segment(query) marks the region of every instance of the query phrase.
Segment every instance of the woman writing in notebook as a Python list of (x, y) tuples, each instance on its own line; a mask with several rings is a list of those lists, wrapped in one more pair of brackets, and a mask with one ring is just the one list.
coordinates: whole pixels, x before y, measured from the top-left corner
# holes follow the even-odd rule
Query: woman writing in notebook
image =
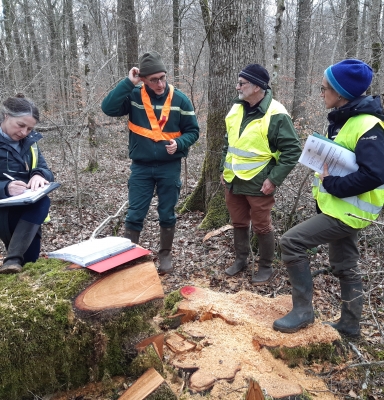
[[(53, 174), (47, 165), (37, 146), (37, 141), (42, 138), (41, 134), (32, 130), (39, 121), (39, 112), (36, 106), (22, 95), (8, 98), (4, 101), (0, 110), (0, 200), (21, 194), (27, 189), (35, 190), (54, 180)], [(19, 273), (26, 262), (35, 262), (39, 256), (41, 237), (41, 225), (47, 217), (50, 205), (50, 199), (46, 196), (34, 203), (20, 206), (0, 207), (0, 238), (7, 249), (7, 255), (0, 269), (0, 274)]]

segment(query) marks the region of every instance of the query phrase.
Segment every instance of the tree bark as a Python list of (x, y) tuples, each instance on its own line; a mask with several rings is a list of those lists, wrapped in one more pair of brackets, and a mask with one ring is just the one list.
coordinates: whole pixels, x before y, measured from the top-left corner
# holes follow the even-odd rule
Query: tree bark
[(356, 58), (358, 41), (358, 29), (359, 23), (358, 25), (359, 15), (359, 0), (349, 0), (346, 5), (347, 7), (345, 35), (345, 52), (346, 58)]
[(180, 40), (180, 26), (179, 5), (179, 0), (172, 0), (173, 10), (173, 33), (172, 37), (173, 41), (173, 66), (174, 82), (177, 87), (179, 85), (180, 75), (180, 46), (179, 48)]
[(380, 84), (381, 78), (381, 60), (383, 51), (382, 50), (382, 41), (379, 34), (380, 30), (380, 20), (382, 5), (382, 0), (372, 0), (369, 5), (370, 9), (370, 17), (369, 28), (370, 32), (371, 54), (371, 64), (374, 74), (373, 78), (372, 83), (368, 92), (374, 95), (380, 94), (381, 92)]
[(138, 34), (136, 20), (136, 16), (134, 4), (134, 0), (118, 0), (117, 7), (118, 27), (117, 31), (118, 39), (117, 45), (118, 59), (118, 70), (120, 76), (127, 76), (129, 71), (133, 66), (137, 66), (138, 58)]
[(274, 62), (273, 67), (273, 72), (271, 82), (271, 87), (273, 92), (274, 98), (278, 100), (279, 98), (278, 87), (279, 89), (279, 79), (281, 63), (282, 54), (281, 53), (282, 49), (281, 48), (281, 39), (282, 31), (281, 33), (283, 15), (285, 8), (285, 0), (276, 0), (276, 8), (277, 6), (275, 25), (274, 30), (275, 28), (275, 42), (273, 54), (273, 58)]
[(309, 92), (308, 76), (309, 62), (308, 64), (309, 56), (309, 47), (310, 41), (307, 39), (310, 37), (311, 27), (312, 0), (298, 0), (298, 9), (296, 29), (295, 54), (295, 71), (294, 94), (292, 112), (292, 118), (294, 121), (299, 118), (305, 118), (306, 109), (305, 105)]

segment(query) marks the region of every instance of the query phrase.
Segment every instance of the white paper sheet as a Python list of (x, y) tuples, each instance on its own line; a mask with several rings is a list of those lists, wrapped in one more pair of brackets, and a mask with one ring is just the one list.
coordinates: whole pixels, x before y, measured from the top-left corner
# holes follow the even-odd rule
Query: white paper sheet
[(337, 176), (345, 176), (358, 170), (358, 166), (356, 163), (355, 153), (335, 143), (330, 140), (319, 135), (310, 135), (306, 142), (302, 153), (299, 159), (299, 162), (315, 171), (319, 173), (323, 173), (324, 164), (328, 164), (328, 171), (330, 175)]

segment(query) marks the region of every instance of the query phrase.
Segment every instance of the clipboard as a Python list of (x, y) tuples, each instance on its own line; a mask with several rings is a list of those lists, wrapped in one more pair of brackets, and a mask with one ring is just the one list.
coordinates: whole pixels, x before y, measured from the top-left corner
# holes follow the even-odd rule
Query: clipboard
[(30, 190), (32, 189), (27, 189), (22, 195), (12, 196), (8, 198), (0, 200), (0, 207), (19, 206), (26, 205), (34, 203), (42, 198), (52, 191), (58, 188), (61, 184), (57, 182), (52, 182), (34, 191)]

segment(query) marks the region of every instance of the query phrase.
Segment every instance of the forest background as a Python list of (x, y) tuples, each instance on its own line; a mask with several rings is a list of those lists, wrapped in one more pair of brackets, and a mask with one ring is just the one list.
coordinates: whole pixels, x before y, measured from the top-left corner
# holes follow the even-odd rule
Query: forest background
[[(256, 289), (249, 285), (249, 273), (237, 279), (227, 278), (221, 273), (233, 260), (232, 234), (230, 230), (204, 244), (202, 240), (207, 231), (226, 225), (230, 221), (224, 205), (218, 170), (225, 127), (224, 119), (236, 95), (237, 74), (247, 63), (260, 63), (269, 70), (274, 97), (288, 108), (302, 142), (313, 131), (325, 134), (327, 122), (319, 88), (325, 68), (345, 58), (359, 58), (372, 66), (375, 75), (368, 94), (379, 95), (383, 93), (383, 61), (384, 9), (382, 0), (85, 0), (1, 0), (0, 28), (0, 91), (2, 100), (20, 91), (33, 100), (41, 110), (41, 121), (37, 130), (45, 133), (39, 145), (62, 188), (52, 193), (51, 222), (44, 227), (42, 253), (87, 239), (103, 220), (117, 211), (126, 202), (128, 170), (126, 118), (108, 118), (100, 110), (101, 99), (138, 63), (139, 54), (153, 49), (162, 54), (168, 70), (168, 80), (188, 95), (194, 105), (201, 129), (201, 137), (184, 164), (183, 183), (174, 252), (176, 274), (162, 278), (166, 292), (186, 283), (205, 284), (229, 292)], [(362, 325), (365, 340), (356, 359), (369, 364), (368, 373), (357, 371), (352, 381), (340, 382), (332, 376), (333, 390), (345, 393), (366, 393), (369, 388), (383, 388), (383, 370), (377, 367), (384, 360), (383, 339), (383, 293), (382, 216), (377, 223), (363, 231), (360, 238), (361, 265), (364, 275), (366, 300)], [(277, 238), (291, 226), (315, 213), (310, 193), (310, 172), (299, 164), (277, 192), (277, 202), (273, 215)], [(315, 307), (327, 318), (337, 318), (339, 297), (337, 281), (323, 274), (329, 267), (326, 248), (321, 246), (310, 255), (317, 275)], [(142, 238), (142, 245), (156, 252), (158, 244), (158, 226), (154, 198)], [(285, 270), (281, 268), (274, 284), (257, 291), (272, 296), (288, 292)], [(107, 225), (101, 235), (122, 234), (124, 216)]]

